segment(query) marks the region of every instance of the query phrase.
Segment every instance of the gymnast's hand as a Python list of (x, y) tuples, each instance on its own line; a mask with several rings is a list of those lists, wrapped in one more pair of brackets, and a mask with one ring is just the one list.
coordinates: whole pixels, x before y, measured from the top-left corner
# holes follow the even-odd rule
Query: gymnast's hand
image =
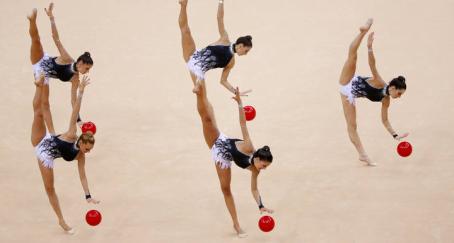
[(404, 138), (408, 136), (409, 135), (408, 131), (407, 133), (404, 133), (401, 135), (396, 136), (395, 139), (399, 141)]
[(42, 86), (44, 84), (45, 76), (43, 72), (41, 72), (39, 78), (34, 81), (36, 82), (34, 82), (36, 86)]
[(236, 87), (235, 92), (235, 96), (231, 98), (234, 99), (240, 106), (242, 103), (241, 96), (241, 92), (240, 92), (238, 87)]
[(261, 214), (265, 212), (267, 213), (271, 213), (270, 214), (274, 212), (274, 210), (266, 208), (267, 207), (264, 207), (260, 209), (260, 212)]
[(49, 5), (48, 10), (46, 7), (45, 10), (46, 14), (50, 17), (48, 18), (52, 18), (54, 17), (53, 15), (53, 11), (52, 13), (53, 9), (53, 7), (54, 5), (52, 1)]
[(95, 204), (99, 204), (100, 202), (100, 201), (93, 198), (88, 198), (87, 201), (89, 203)]
[(248, 90), (241, 92), (240, 91), (240, 96), (248, 96), (248, 93), (252, 92), (252, 89), (248, 89)]
[(82, 79), (82, 80), (79, 85), (79, 91), (82, 92), (83, 92), (85, 88), (89, 83), (90, 85), (90, 78), (88, 76), (84, 76)]

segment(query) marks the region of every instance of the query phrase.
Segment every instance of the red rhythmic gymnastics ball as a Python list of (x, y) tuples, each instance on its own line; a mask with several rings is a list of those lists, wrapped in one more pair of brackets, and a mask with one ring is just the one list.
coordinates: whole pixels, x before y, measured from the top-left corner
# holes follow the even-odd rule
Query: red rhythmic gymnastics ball
[(88, 121), (90, 122), (87, 122), (83, 123), (82, 128), (81, 126), (82, 133), (85, 133), (90, 132), (94, 135), (96, 132), (96, 125), (92, 122)]
[(101, 213), (99, 211), (95, 210), (91, 210), (87, 212), (86, 217), (86, 221), (89, 225), (94, 226), (98, 225), (101, 222), (102, 218)]
[(260, 229), (264, 232), (268, 232), (272, 231), (275, 225), (275, 223), (274, 219), (270, 216), (262, 216), (259, 220), (258, 224)]
[(405, 157), (409, 156), (412, 152), (412, 147), (410, 143), (405, 141), (400, 143), (399, 143), (397, 147), (397, 151), (400, 156)]
[(245, 113), (246, 119), (248, 121), (250, 121), (254, 119), (256, 115), (256, 111), (254, 107), (249, 105), (248, 106), (244, 106), (243, 109)]

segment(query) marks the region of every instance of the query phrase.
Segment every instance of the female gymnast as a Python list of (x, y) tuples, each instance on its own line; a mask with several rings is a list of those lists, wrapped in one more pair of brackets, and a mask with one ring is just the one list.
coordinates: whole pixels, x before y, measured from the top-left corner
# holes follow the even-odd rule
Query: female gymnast
[(66, 161), (78, 160), (78, 168), (80, 180), (85, 194), (85, 200), (89, 203), (99, 204), (99, 201), (91, 197), (85, 171), (85, 153), (88, 153), (94, 147), (95, 139), (91, 133), (85, 133), (77, 137), (76, 133), (77, 129), (76, 123), (82, 100), (85, 87), (89, 84), (89, 78), (84, 77), (80, 83), (78, 89), (78, 94), (71, 115), (68, 131), (60, 135), (46, 132), (46, 125), (48, 125), (44, 122), (53, 118), (44, 119), (45, 114), (43, 111), (42, 105), (48, 97), (45, 94), (45, 90), (44, 86), (49, 85), (45, 83), (45, 74), (41, 74), (35, 81), (36, 90), (33, 100), (34, 119), (32, 124), (31, 139), (32, 146), (35, 147), (35, 151), (44, 185), (49, 201), (59, 220), (59, 224), (66, 233), (73, 234), (74, 232), (70, 226), (65, 222), (54, 186), (54, 177), (53, 173), (54, 159), (62, 157)]
[(375, 59), (372, 46), (374, 38), (374, 32), (369, 34), (367, 43), (369, 66), (373, 77), (355, 76), (357, 57), (357, 51), (363, 38), (367, 34), (374, 20), (369, 18), (365, 25), (360, 27), (360, 33), (353, 41), (350, 46), (347, 60), (344, 65), (341, 74), (339, 82), (341, 86), (340, 90), (344, 113), (347, 124), (347, 128), (349, 136), (359, 155), (359, 159), (371, 166), (377, 165), (367, 156), (357, 132), (355, 98), (365, 97), (374, 102), (382, 102), (381, 116), (383, 125), (394, 139), (399, 140), (407, 136), (409, 133), (398, 134), (392, 127), (388, 119), (388, 109), (392, 99), (399, 98), (406, 92), (406, 87), (405, 78), (402, 76), (392, 79), (388, 84), (384, 81), (378, 72), (375, 63)]
[(239, 168), (248, 169), (251, 173), (251, 188), (252, 194), (259, 208), (260, 212), (266, 212), (271, 213), (274, 211), (263, 206), (257, 183), (257, 179), (261, 170), (265, 169), (272, 164), (273, 157), (268, 146), (265, 146), (256, 150), (253, 145), (247, 129), (245, 116), (239, 90), (237, 87), (235, 90), (236, 95), (232, 98), (238, 103), (239, 114), (239, 118), (243, 139), (236, 139), (230, 138), (220, 132), (217, 126), (213, 109), (207, 97), (207, 92), (204, 80), (200, 80), (200, 84), (199, 89), (195, 92), (197, 96), (197, 108), (202, 122), (204, 137), (207, 145), (211, 150), (212, 159), (214, 161), (226, 205), (233, 222), (233, 226), (239, 237), (245, 237), (247, 236), (240, 226), (236, 211), (234, 200), (230, 187), (231, 177), (231, 164), (232, 160)]
[[(179, 25), (182, 37), (183, 57), (189, 69), (194, 86), (193, 93), (198, 90), (200, 80), (205, 80), (205, 73), (209, 70), (216, 68), (223, 68), (220, 82), (224, 86), (231, 92), (235, 94), (235, 89), (228, 81), (228, 77), (231, 70), (235, 64), (235, 60), (234, 56), (235, 52), (238, 56), (246, 55), (252, 49), (252, 37), (248, 35), (248, 36), (239, 37), (235, 43), (231, 43), (228, 34), (225, 29), (224, 24), (224, 7), (223, 0), (220, 0), (218, 5), (217, 20), (220, 37), (217, 41), (206, 47), (200, 50), (196, 50), (196, 46), (191, 34), (187, 17), (187, 6), (188, 0), (179, 0), (181, 7), (179, 17)], [(239, 94), (243, 96), (252, 91), (250, 89)]]
[[(31, 39), (31, 47), (30, 58), (34, 71), (35, 79), (38, 79), (40, 74), (44, 72), (45, 79), (45, 83), (49, 83), (49, 78), (55, 78), (65, 82), (72, 82), (71, 95), (71, 103), (73, 107), (76, 99), (76, 93), (79, 82), (79, 73), (83, 74), (87, 74), (93, 65), (93, 61), (89, 52), (86, 52), (80, 56), (75, 62), (63, 46), (60, 40), (53, 13), (53, 3), (50, 3), (49, 8), (44, 10), (50, 18), (53, 39), (60, 54), (60, 56), (52, 57), (48, 56), (43, 50), (36, 22), (37, 14), (37, 9), (33, 9), (31, 14), (27, 17), (29, 20), (29, 32)], [(46, 97), (44, 100), (42, 112), (46, 113), (45, 119), (51, 117), (50, 112), (50, 106)], [(46, 123), (50, 132), (55, 133), (52, 121), (46, 119)], [(49, 86), (45, 85), (43, 88), (45, 96), (49, 96)], [(80, 116), (77, 122), (81, 122)]]

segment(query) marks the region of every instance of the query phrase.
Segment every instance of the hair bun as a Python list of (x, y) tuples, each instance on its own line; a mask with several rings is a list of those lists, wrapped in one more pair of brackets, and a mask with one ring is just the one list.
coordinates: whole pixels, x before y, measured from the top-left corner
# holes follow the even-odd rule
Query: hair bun
[(248, 35), (244, 37), (246, 37), (246, 39), (248, 39), (250, 41), (252, 41), (252, 36)]
[(405, 82), (406, 81), (405, 78), (406, 77), (400, 76), (399, 75), (397, 79), (402, 82)]
[[(263, 161), (266, 161), (270, 163), (273, 161), (273, 157), (270, 150), (269, 146), (266, 146), (266, 145), (256, 150), (253, 154), (252, 159), (257, 158), (258, 158)], [(251, 160), (252, 162), (254, 161), (252, 160)]]
[(90, 57), (91, 56), (89, 52), (84, 52), (83, 56), (84, 55)]

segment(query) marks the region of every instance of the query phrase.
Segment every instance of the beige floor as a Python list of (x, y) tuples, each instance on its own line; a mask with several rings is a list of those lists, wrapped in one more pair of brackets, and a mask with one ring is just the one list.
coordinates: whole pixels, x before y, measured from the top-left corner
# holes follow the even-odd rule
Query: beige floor
[[(268, 234), (261, 233), (257, 226), (259, 214), (249, 190), (249, 173), (234, 167), (232, 185), (242, 226), (250, 234), (247, 239), (239, 240), (235, 238), (219, 187), (215, 170), (202, 136), (190, 79), (182, 59), (177, 18), (179, 7), (175, 0), (147, 1), (56, 1), (55, 14), (62, 41), (74, 58), (88, 49), (96, 61), (91, 76), (93, 83), (87, 89), (82, 110), (83, 118), (97, 122), (98, 130), (96, 147), (88, 157), (87, 170), (91, 191), (102, 203), (95, 207), (85, 204), (75, 164), (58, 160), (55, 169), (57, 190), (66, 219), (78, 232), (74, 237), (62, 234), (45, 195), (36, 161), (29, 140), (32, 116), (31, 101), (34, 90), (29, 54), (28, 22), (25, 17), (32, 7), (40, 8), (38, 22), (44, 49), (52, 55), (58, 54), (51, 37), (49, 23), (43, 9), (48, 2), (25, 0), (10, 1), (0, 0), (0, 122), (3, 131), (0, 140), (0, 242), (312, 242), (444, 242), (454, 242), (454, 189), (453, 114), (454, 2), (450, 0), (419, 1), (401, 0), (366, 1), (353, 0), (335, 1), (296, 1), (226, 0), (226, 25), (232, 39), (244, 34), (253, 35), (254, 47), (248, 56), (239, 58), (229, 80), (242, 88), (255, 90), (244, 102), (258, 108), (257, 118), (248, 124), (255, 146), (270, 145), (275, 158), (272, 166), (260, 176), (259, 186), (265, 204), (276, 211), (273, 216), (277, 222), (275, 230)], [(359, 100), (357, 107), (360, 133), (369, 155), (380, 165), (375, 168), (364, 167), (358, 160), (347, 136), (339, 97), (337, 80), (350, 42), (359, 27), (369, 15), (375, 18), (377, 66), (386, 80), (401, 74), (407, 77), (408, 91), (402, 99), (393, 101), (390, 111), (390, 120), (398, 132), (408, 131), (415, 151), (409, 158), (401, 158), (395, 153), (396, 142), (390, 138), (380, 122), (380, 104)], [(218, 82), (220, 71), (212, 71), (207, 74), (209, 93), (220, 128), (230, 136), (240, 136), (236, 107), (229, 94)], [(203, 47), (217, 38), (215, 17), (217, 1), (193, 0), (189, 8), (190, 25), (198, 47)], [(64, 132), (69, 118), (69, 85), (52, 79), (51, 104), (57, 131)], [(104, 218), (100, 226), (93, 228), (84, 223), (85, 212), (92, 208), (100, 209)], [(358, 73), (369, 74), (365, 46), (360, 49)]]

